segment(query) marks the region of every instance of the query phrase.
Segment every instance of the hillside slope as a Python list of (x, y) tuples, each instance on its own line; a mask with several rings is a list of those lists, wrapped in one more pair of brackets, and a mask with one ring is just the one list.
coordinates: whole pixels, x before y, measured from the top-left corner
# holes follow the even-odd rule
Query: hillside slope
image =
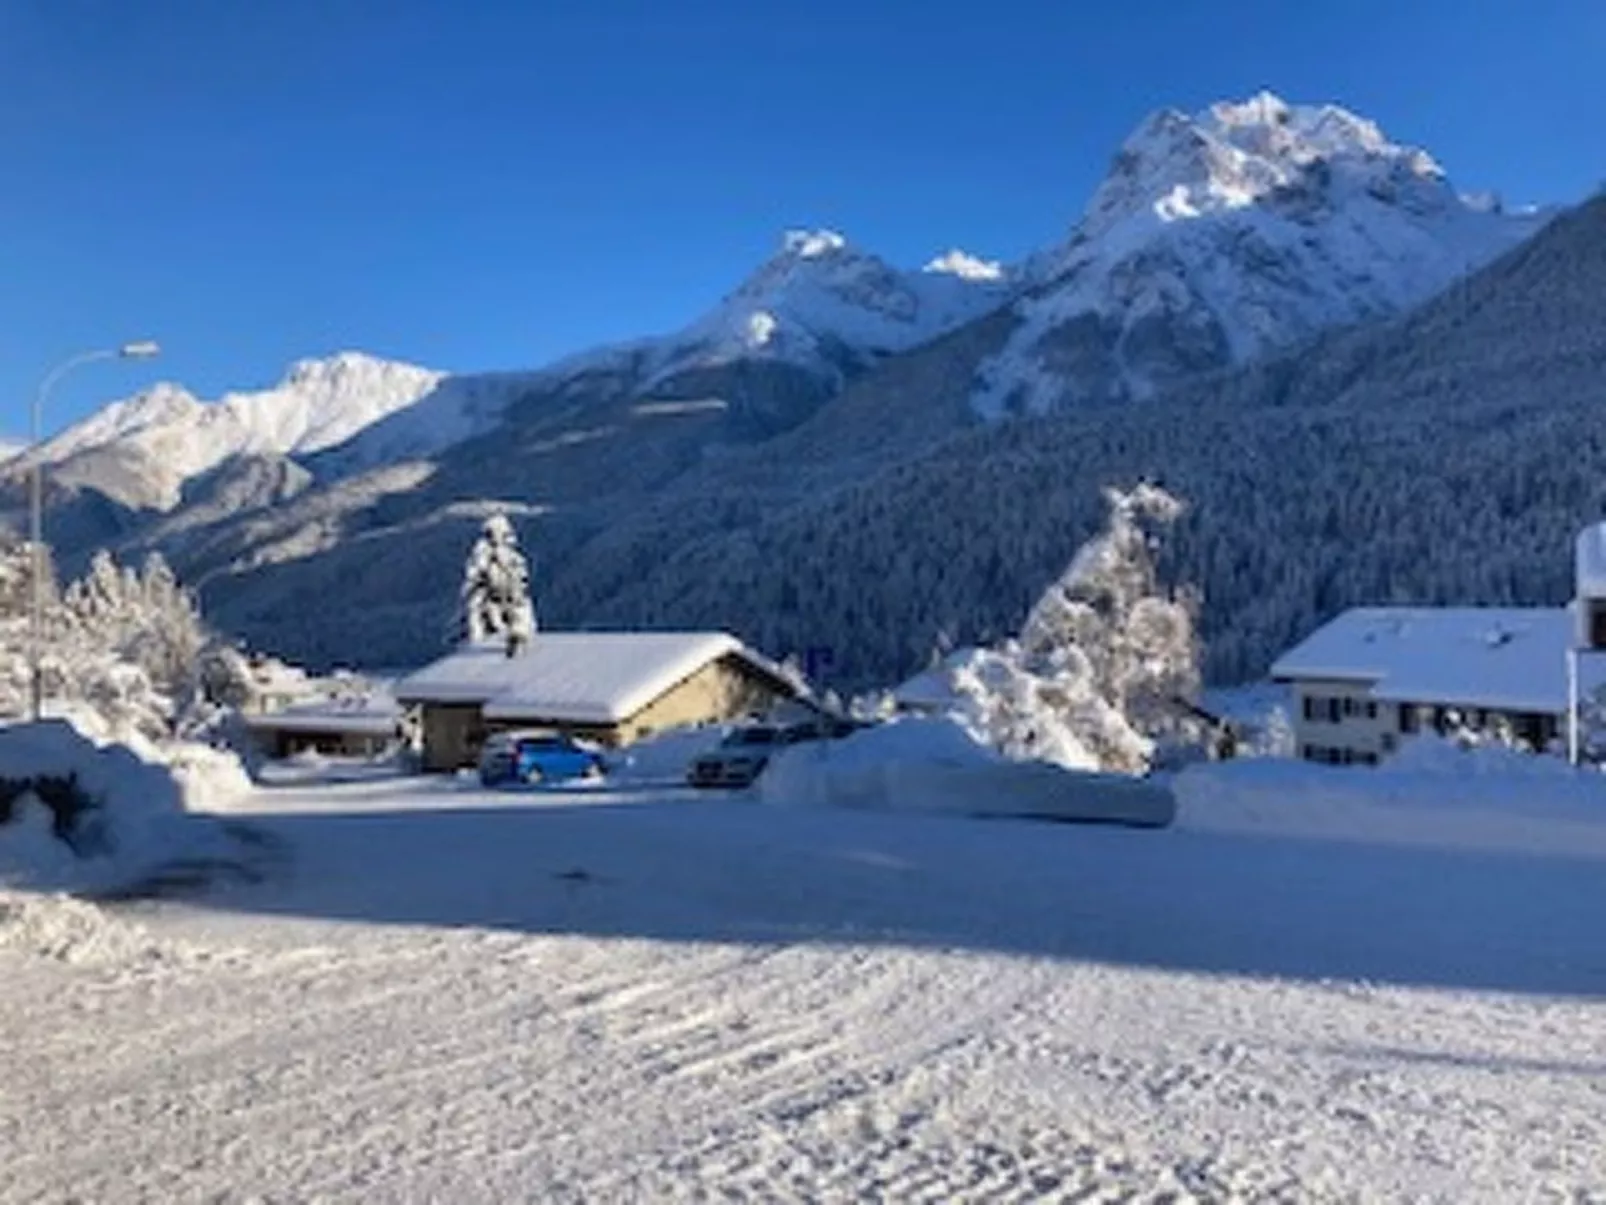
[[(899, 271), (829, 231), (797, 231), (733, 292), (680, 332), (580, 354), (533, 373), (419, 378), (417, 397), (353, 410), (346, 430), (304, 421), (283, 438), (172, 444), (199, 404), (169, 397), (179, 424), (91, 420), (118, 437), (61, 444), (72, 455), (51, 465), (51, 534), (69, 568), (100, 543), (131, 557), (158, 546), (202, 589), (213, 617), (249, 639), (313, 661), (415, 662), (438, 648), (470, 529), (493, 503), (509, 504), (537, 561), (545, 618), (561, 624), (696, 622), (739, 627), (781, 652), (800, 643), (840, 645), (843, 680), (861, 682), (921, 658), (936, 630), (993, 631), (1057, 568), (1061, 544), (1085, 516), (1042, 503), (1038, 475), (1015, 443), (1077, 441), (1058, 466), (1091, 465), (1155, 420), (1179, 443), (1210, 429), (1186, 411), (1207, 402), (1156, 400), (1339, 322), (1379, 321), (1518, 241), (1543, 220), (1459, 195), (1426, 153), (1391, 142), (1370, 122), (1332, 106), (1298, 107), (1264, 95), (1194, 114), (1156, 113), (1130, 137), (1067, 240), (1008, 270), (953, 251), (919, 271)], [(912, 533), (907, 548), (879, 544), (866, 564), (815, 535), (813, 524), (862, 497), (875, 515), (843, 518), (869, 541), (905, 503), (878, 490), (922, 492), (939, 448), (958, 438), (978, 461), (961, 475), (1015, 499), (993, 510), (942, 495), (897, 522)], [(1052, 514), (1053, 548), (995, 546), (994, 524), (1031, 529)], [(1002, 418), (1061, 417), (1077, 435), (1051, 428), (981, 430)], [(1195, 450), (1184, 447), (1147, 471), (1182, 472)], [(1218, 652), (1217, 670), (1237, 672), (1259, 655)], [(948, 583), (963, 565), (980, 572), (972, 586)], [(943, 565), (925, 567), (933, 540)], [(991, 549), (974, 565), (966, 548)]]
[(770, 648), (831, 647), (845, 683), (882, 681), (918, 665), (941, 632), (962, 641), (1012, 630), (1031, 600), (1100, 520), (1099, 486), (1150, 476), (1192, 500), (1170, 559), (1173, 574), (1204, 587), (1211, 676), (1224, 681), (1260, 673), (1282, 647), (1346, 604), (1383, 601), (1541, 603), (1568, 597), (1571, 535), (1606, 510), (1606, 437), (1597, 420), (1606, 398), (1606, 333), (1596, 315), (1606, 288), (1606, 199), (1597, 199), (1559, 220), (1530, 242), (1402, 320), (1325, 336), (1288, 357), (1248, 367), (1147, 405), (1027, 420), (958, 435), (920, 457), (723, 535), (707, 525), (630, 586), (593, 592), (586, 573), (558, 574), (547, 594), (546, 607), (607, 623), (696, 624), (722, 617)]

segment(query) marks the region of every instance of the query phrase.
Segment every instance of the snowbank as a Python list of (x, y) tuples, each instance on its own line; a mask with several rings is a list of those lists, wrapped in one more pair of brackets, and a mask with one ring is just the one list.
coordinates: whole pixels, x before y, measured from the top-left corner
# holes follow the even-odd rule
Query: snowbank
[(1194, 766), (1176, 778), (1180, 827), (1197, 830), (1251, 832), (1383, 843), (1606, 858), (1606, 777), (1597, 770), (1572, 768), (1565, 761), (1488, 746), (1463, 750), (1444, 740), (1407, 741), (1397, 756), (1378, 767), (1329, 767), (1297, 760), (1257, 759)]
[(162, 958), (167, 952), (138, 925), (109, 915), (98, 906), (61, 895), (41, 895), (0, 889), (0, 950), (11, 950), (46, 959), (79, 965), (97, 965)]
[(56, 704), (49, 722), (69, 728), (95, 746), (122, 746), (141, 762), (169, 767), (178, 785), (185, 811), (225, 811), (252, 790), (252, 780), (238, 753), (195, 741), (181, 740), (154, 742), (126, 725), (109, 722), (100, 712), (86, 705), (68, 702)]
[(786, 806), (825, 806), (970, 815), (1104, 821), (1156, 825), (1168, 824), (1175, 812), (1168, 788), (1153, 781), (1121, 775), (1072, 771), (1050, 763), (1011, 761), (973, 739), (962, 725), (949, 718), (909, 718), (872, 727), (838, 741), (808, 742), (787, 748), (772, 760), (757, 783), (764, 802)]
[(9, 822), (0, 825), (0, 885), (67, 891), (101, 890), (125, 884), (164, 864), (183, 858), (228, 858), (234, 844), (217, 821), (187, 811), (187, 795), (202, 799), (237, 786), (224, 761), (189, 751), (176, 767), (142, 757), (126, 744), (99, 745), (62, 720), (0, 727), (0, 778), (19, 779), (73, 775), (79, 787), (96, 805), (72, 826), (77, 853), (53, 831), (53, 813), (30, 791), (14, 801)]
[(684, 782), (689, 765), (697, 757), (715, 748), (729, 731), (728, 727), (714, 724), (668, 729), (607, 755), (607, 780), (619, 782)]

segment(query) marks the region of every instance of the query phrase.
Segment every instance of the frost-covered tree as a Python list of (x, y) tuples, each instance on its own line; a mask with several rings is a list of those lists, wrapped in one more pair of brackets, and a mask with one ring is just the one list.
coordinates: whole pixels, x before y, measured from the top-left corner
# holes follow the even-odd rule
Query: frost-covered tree
[(530, 595), (528, 565), (518, 545), (517, 534), (507, 516), (499, 511), (487, 517), (467, 559), (460, 591), (460, 637), (476, 643), (498, 637), (506, 639), (510, 653), (533, 638), (537, 624)]
[(1139, 772), (1151, 765), (1157, 739), (1177, 735), (1184, 720), (1173, 700), (1191, 697), (1199, 687), (1199, 644), (1195, 631), (1197, 600), (1193, 593), (1162, 588), (1155, 560), (1159, 530), (1169, 527), (1182, 513), (1182, 503), (1161, 488), (1144, 482), (1130, 491), (1107, 490), (1108, 520), (1104, 530), (1080, 548), (1065, 571), (1032, 606), (1018, 639), (961, 658), (950, 670), (963, 721), (1008, 755), (1043, 759), (1077, 767)]
[[(47, 556), (42, 595), (40, 667), (45, 697), (53, 711), (65, 710), (115, 736), (130, 733), (156, 738), (171, 734), (196, 697), (202, 652), (210, 639), (192, 599), (158, 555), (149, 557), (142, 572), (119, 568), (108, 553), (97, 553), (84, 577), (59, 591)], [(31, 672), (31, 557), (26, 543), (0, 544), (0, 714), (27, 714)]]
[(199, 686), (201, 653), (210, 639), (192, 595), (182, 587), (160, 553), (149, 553), (140, 571), (119, 567), (104, 548), (95, 554), (84, 577), (69, 586), (63, 598), (67, 622), (84, 644), (103, 648), (118, 658), (139, 667), (154, 686), (180, 707), (187, 706)]

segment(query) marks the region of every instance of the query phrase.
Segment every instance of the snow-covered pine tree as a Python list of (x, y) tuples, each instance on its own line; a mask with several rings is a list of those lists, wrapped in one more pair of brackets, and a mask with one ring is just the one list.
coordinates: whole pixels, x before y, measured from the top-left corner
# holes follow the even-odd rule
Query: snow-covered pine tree
[(537, 626), (530, 596), (528, 565), (518, 546), (516, 531), (504, 512), (490, 514), (469, 553), (460, 590), (460, 638), (476, 643), (500, 637), (506, 640), (510, 656), (532, 640)]

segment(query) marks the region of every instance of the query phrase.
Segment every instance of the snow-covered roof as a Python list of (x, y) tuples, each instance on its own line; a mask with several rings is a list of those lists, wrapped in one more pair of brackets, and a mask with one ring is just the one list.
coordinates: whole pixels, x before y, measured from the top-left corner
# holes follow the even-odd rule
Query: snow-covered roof
[[(1561, 713), (1567, 707), (1566, 656), (1574, 630), (1569, 608), (1386, 608), (1354, 608), (1333, 619), (1275, 662), (1270, 673), (1274, 679), (1321, 679), (1372, 683), (1372, 695), (1383, 700), (1481, 707), (1505, 710)], [(1586, 659), (1580, 670), (1586, 686), (1606, 669)]]
[(509, 658), (502, 640), (467, 645), (398, 682), (395, 695), (404, 702), (480, 703), (487, 718), (609, 723), (628, 718), (687, 677), (721, 656), (736, 655), (777, 680), (787, 678), (781, 669), (745, 647), (735, 637), (723, 632), (538, 632), (528, 648)]
[(275, 711), (243, 715), (243, 720), (250, 728), (289, 731), (343, 732), (384, 735), (395, 731), (402, 715), (401, 707), (391, 694), (383, 690), (349, 698), (325, 698), (293, 704)]

